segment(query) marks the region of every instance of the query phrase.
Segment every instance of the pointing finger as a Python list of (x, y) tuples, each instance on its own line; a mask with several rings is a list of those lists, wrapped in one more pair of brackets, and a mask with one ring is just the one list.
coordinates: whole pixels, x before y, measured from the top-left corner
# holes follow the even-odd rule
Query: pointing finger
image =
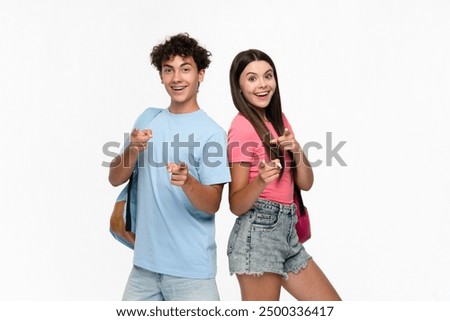
[(166, 166), (168, 172), (171, 173), (176, 165), (177, 164), (172, 163), (168, 163)]

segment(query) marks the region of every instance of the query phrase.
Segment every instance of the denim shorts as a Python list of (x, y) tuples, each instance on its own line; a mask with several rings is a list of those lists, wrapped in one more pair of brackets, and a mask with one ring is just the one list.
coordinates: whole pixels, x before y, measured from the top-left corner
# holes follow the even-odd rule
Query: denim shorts
[(286, 280), (288, 276), (288, 272), (292, 272), (296, 273), (307, 266), (308, 261), (311, 257), (299, 241), (295, 227), (297, 220), (296, 209), (295, 204), (286, 205), (271, 201), (258, 199), (250, 210), (245, 214), (237, 218), (229, 237), (227, 250), (230, 274), (238, 274), (261, 275), (265, 272), (270, 272), (279, 274)]

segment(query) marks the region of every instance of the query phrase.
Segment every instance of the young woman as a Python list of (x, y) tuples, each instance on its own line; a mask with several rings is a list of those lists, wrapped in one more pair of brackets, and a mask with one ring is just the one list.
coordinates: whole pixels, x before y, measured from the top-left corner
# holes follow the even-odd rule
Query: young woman
[(233, 120), (228, 133), (228, 153), (232, 179), (229, 189), (229, 199), (231, 212), (238, 216), (228, 240), (228, 251), (230, 274), (237, 274), (242, 300), (279, 300), (281, 287), (285, 288), (296, 300), (340, 300), (339, 296), (327, 278), (299, 241), (295, 227), (297, 219), (293, 197), (295, 183), (302, 190), (309, 190), (313, 183), (313, 173), (310, 165), (294, 135), (291, 127), (281, 109), (281, 102), (275, 65), (269, 56), (259, 50), (252, 49), (239, 53), (233, 60), (230, 71), (230, 84), (233, 101), (238, 113)]

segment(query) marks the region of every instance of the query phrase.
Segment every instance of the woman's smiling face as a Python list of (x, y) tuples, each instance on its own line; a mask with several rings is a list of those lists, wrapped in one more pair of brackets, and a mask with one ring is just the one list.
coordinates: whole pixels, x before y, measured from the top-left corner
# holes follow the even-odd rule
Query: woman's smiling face
[(249, 104), (260, 112), (265, 113), (265, 109), (269, 104), (277, 86), (273, 70), (270, 64), (265, 61), (260, 60), (258, 61), (254, 61), (248, 64), (240, 75), (239, 82), (240, 88), (244, 97)]

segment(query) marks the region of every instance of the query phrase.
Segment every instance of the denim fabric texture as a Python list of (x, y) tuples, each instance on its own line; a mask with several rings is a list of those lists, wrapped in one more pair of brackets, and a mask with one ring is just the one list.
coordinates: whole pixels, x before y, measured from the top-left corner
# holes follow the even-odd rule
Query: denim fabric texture
[(134, 265), (129, 276), (127, 284), (125, 288), (122, 300), (125, 301), (219, 301), (220, 299), (215, 278), (203, 279), (197, 279), (178, 277), (157, 273), (135, 266)]
[(229, 268), (230, 274), (238, 274), (261, 275), (266, 272), (270, 272), (280, 274), (286, 280), (290, 271), (296, 273), (307, 266), (308, 261), (311, 257), (299, 241), (295, 227), (297, 220), (296, 209), (295, 204), (287, 205), (262, 199), (258, 199), (250, 210), (245, 214), (237, 218), (230, 234), (228, 242), (227, 253), (229, 260)]

